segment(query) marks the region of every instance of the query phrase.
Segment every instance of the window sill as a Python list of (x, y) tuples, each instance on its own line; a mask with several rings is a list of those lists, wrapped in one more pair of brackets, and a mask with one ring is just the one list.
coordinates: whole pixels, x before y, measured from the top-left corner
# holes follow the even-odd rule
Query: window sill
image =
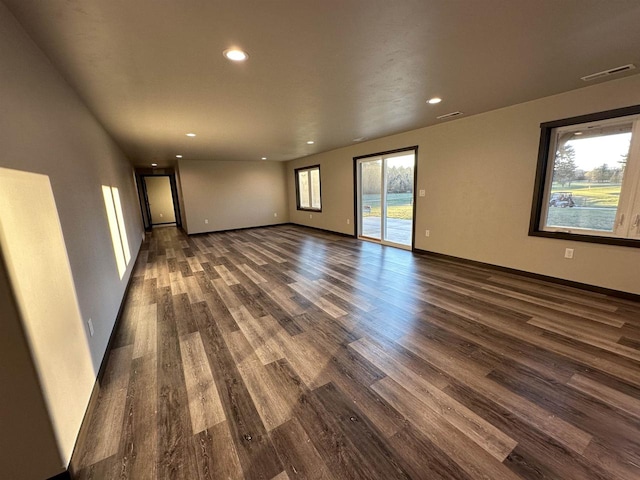
[(536, 230), (529, 231), (529, 236), (541, 237), (583, 242), (593, 243), (640, 248), (640, 239), (620, 238), (572, 233)]

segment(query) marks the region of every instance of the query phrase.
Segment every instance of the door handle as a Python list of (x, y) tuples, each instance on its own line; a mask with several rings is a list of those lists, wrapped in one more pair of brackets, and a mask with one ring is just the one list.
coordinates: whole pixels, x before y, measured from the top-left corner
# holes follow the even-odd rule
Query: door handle
[(636, 214), (635, 219), (632, 225), (632, 227), (638, 227), (640, 224), (640, 214)]
[(620, 215), (620, 219), (619, 220), (618, 225), (621, 226), (624, 224), (625, 215), (624, 213)]

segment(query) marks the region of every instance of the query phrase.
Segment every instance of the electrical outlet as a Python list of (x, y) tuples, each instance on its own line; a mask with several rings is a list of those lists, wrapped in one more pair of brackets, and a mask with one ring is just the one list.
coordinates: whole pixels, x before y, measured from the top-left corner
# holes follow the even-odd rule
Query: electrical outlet
[(425, 191), (426, 190), (423, 189), (419, 190), (419, 195), (420, 197), (424, 197), (425, 195)]
[(209, 222), (208, 218), (207, 220), (206, 218), (204, 221), (205, 224), (208, 224)]
[(312, 218), (312, 214), (309, 214), (309, 218), (311, 219)]
[(163, 215), (161, 212), (159, 215), (162, 219)]
[(279, 215), (276, 213), (275, 212), (273, 216), (276, 217)]
[(568, 259), (573, 259), (574, 253), (574, 249), (570, 248), (566, 248), (564, 257)]
[(93, 325), (92, 320), (90, 317), (87, 322), (89, 331), (91, 337), (93, 337), (94, 333), (94, 329)]
[(350, 222), (350, 219), (347, 219), (347, 223), (349, 226)]
[(425, 230), (425, 235), (426, 237), (430, 237), (430, 230)]

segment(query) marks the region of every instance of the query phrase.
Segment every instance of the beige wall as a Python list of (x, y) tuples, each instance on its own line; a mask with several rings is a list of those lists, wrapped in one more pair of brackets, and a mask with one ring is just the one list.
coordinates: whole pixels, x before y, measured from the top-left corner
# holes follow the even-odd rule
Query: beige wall
[(185, 216), (189, 234), (275, 224), (288, 222), (288, 211), (286, 191), (286, 167), (284, 163), (264, 161), (257, 162), (199, 161), (191, 161), (179, 160), (179, 172), (184, 204)]
[[(544, 122), (621, 107), (640, 104), (640, 76), (637, 75), (494, 111), (384, 138), (289, 162), (287, 167), (290, 220), (295, 223), (346, 233), (353, 234), (353, 157), (415, 145), (419, 145), (417, 189), (426, 189), (426, 196), (416, 198), (416, 248), (632, 293), (640, 294), (640, 249), (534, 237), (528, 237), (528, 229), (540, 133), (539, 124)], [(309, 212), (296, 211), (293, 170), (302, 166), (320, 164), (323, 212), (309, 217)], [(563, 259), (566, 247), (575, 248), (575, 257), (571, 260)], [(423, 236), (426, 229), (430, 230), (430, 237)]]
[[(87, 348), (82, 358), (75, 358), (64, 365), (71, 373), (88, 360), (94, 372), (89, 382), (80, 374), (77, 381), (90, 390), (107, 345), (132, 267), (132, 261), (123, 278), (119, 279), (102, 192), (102, 185), (118, 187), (123, 207), (131, 254), (136, 259), (143, 233), (130, 163), (69, 86), (25, 33), (0, 1), (0, 63), (3, 73), (0, 77), (0, 95), (2, 99), (2, 111), (0, 115), (0, 167), (47, 175), (50, 180), (82, 317), (82, 329)], [(54, 476), (67, 463), (72, 447), (67, 440), (57, 445), (48, 443), (38, 448), (29, 443), (11, 442), (9, 438), (10, 449), (0, 452), (0, 471), (4, 472), (27, 453), (31, 461), (22, 463), (24, 478), (43, 478), (44, 464)], [(51, 427), (39, 417), (29, 418), (28, 408), (19, 409), (1, 394), (0, 410), (27, 424), (38, 421), (42, 423), (28, 426), (46, 433)], [(27, 382), (34, 379), (34, 371), (23, 364), (15, 365)], [(82, 417), (86, 404), (80, 408), (76, 404), (68, 406), (74, 418)], [(86, 322), (91, 317), (95, 328), (94, 337), (89, 336)], [(49, 460), (54, 456), (58, 457), (59, 465), (52, 467)], [(7, 339), (24, 345), (24, 338)], [(0, 432), (4, 444), (7, 431)], [(12, 387), (3, 384), (3, 391)], [(5, 291), (0, 294), (14, 294)]]
[(156, 177), (144, 177), (151, 216), (151, 220), (152, 224), (167, 223), (171, 223), (176, 221), (174, 209), (173, 199), (169, 176), (158, 176)]

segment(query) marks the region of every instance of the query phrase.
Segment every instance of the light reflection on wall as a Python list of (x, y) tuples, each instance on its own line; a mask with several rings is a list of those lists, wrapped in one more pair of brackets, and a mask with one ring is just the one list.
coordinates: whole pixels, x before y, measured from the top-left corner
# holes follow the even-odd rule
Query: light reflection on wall
[(103, 185), (102, 188), (105, 205), (114, 251), (117, 266), (120, 279), (124, 278), (123, 277), (131, 257), (119, 194), (118, 188)]
[[(49, 176), (29, 172), (0, 168), (0, 246), (33, 360), (34, 369), (29, 368), (21, 372), (26, 381), (37, 373), (56, 437), (62, 464), (68, 465), (95, 381), (95, 376), (77, 297), (66, 245)], [(15, 407), (11, 404), (7, 405), (4, 390), (11, 389), (12, 385), (3, 384), (0, 396), (0, 408)], [(5, 335), (4, 312), (0, 310), (0, 331)], [(28, 411), (37, 399), (27, 398), (25, 405)], [(1, 368), (20, 368), (11, 364), (3, 364)], [(11, 350), (2, 353), (10, 354)]]
[(121, 204), (119, 194), (118, 188), (112, 187), (113, 198), (116, 211), (117, 218), (121, 241), (125, 259), (126, 264), (128, 265), (131, 258), (131, 256), (127, 236), (123, 213)]

